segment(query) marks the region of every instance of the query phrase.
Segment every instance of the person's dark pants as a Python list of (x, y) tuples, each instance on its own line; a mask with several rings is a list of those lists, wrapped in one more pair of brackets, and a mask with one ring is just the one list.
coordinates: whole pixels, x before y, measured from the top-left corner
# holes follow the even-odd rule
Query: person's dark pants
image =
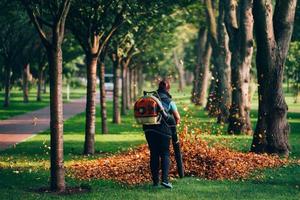
[(170, 153), (169, 149), (170, 141), (170, 137), (165, 135), (154, 132), (150, 131), (152, 132), (146, 132), (146, 139), (148, 143), (150, 151), (150, 165), (153, 183), (158, 185), (159, 181), (159, 162), (161, 158), (162, 179), (162, 182), (164, 182), (168, 183), (168, 177), (170, 161)]
[(177, 168), (178, 174), (180, 178), (184, 177), (184, 169), (182, 157), (180, 146), (180, 145), (177, 133), (176, 126), (172, 126), (171, 128), (172, 134), (172, 141), (174, 152)]
[(171, 128), (172, 136), (172, 141), (173, 143), (177, 143), (180, 141), (178, 139), (176, 126), (172, 126)]

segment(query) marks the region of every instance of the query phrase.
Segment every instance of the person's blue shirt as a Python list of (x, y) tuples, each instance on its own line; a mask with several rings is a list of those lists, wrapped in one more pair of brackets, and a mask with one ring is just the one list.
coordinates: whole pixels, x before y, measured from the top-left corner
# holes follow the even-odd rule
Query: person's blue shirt
[(171, 112), (177, 111), (177, 107), (174, 101), (171, 101), (169, 105), (169, 107), (167, 111), (168, 112), (172, 111)]
[(166, 112), (172, 112), (177, 111), (177, 107), (174, 101), (171, 101), (168, 105), (166, 102), (162, 102), (163, 107), (165, 108)]

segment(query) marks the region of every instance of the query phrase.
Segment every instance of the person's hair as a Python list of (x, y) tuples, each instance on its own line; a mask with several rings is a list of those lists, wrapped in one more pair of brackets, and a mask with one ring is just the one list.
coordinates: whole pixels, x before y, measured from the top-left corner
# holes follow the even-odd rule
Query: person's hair
[(159, 87), (158, 89), (161, 90), (167, 90), (167, 92), (170, 88), (170, 82), (167, 80), (162, 80), (161, 82), (160, 80)]

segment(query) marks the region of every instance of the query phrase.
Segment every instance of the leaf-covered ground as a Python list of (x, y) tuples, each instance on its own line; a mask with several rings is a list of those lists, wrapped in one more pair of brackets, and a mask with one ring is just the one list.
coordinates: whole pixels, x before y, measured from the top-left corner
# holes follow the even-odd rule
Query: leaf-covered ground
[[(90, 193), (58, 196), (48, 193), (34, 192), (40, 188), (49, 187), (49, 168), (50, 138), (48, 130), (15, 147), (0, 152), (0, 199), (129, 199), (144, 200), (153, 199), (171, 199), (175, 200), (190, 199), (239, 199), (243, 200), (256, 199), (268, 199), (275, 200), (290, 199), (296, 200), (300, 199), (299, 181), (300, 173), (300, 163), (285, 165), (252, 173), (251, 168), (247, 173), (245, 180), (218, 180), (208, 181), (204, 178), (189, 177), (172, 181), (174, 188), (171, 192), (162, 188), (153, 188), (150, 179), (144, 180), (149, 183), (129, 186), (108, 179), (115, 179), (111, 175), (106, 179), (94, 177), (81, 179), (66, 177), (67, 185), (71, 187), (86, 186), (91, 188)], [(136, 147), (146, 142), (140, 127), (135, 126), (131, 110), (130, 115), (122, 116), (122, 124), (115, 125), (108, 119), (109, 134), (101, 134), (101, 119), (97, 117), (95, 140), (96, 155), (87, 157), (82, 155), (84, 143), (85, 112), (64, 122), (64, 158), (69, 176), (75, 177), (75, 171), (71, 171), (69, 166), (86, 162), (91, 166), (89, 162), (97, 163), (99, 158), (111, 160), (113, 156), (126, 155), (128, 149), (132, 148), (132, 155), (136, 156)], [(232, 156), (248, 151), (252, 140), (251, 136), (243, 135), (226, 135), (227, 125), (217, 124), (215, 119), (209, 118), (203, 110), (190, 104), (190, 88), (185, 95), (172, 91), (182, 118), (182, 125), (179, 129), (191, 134), (182, 143), (185, 149), (190, 147), (187, 141), (194, 140), (192, 136), (196, 135), (207, 143), (209, 151), (213, 151), (227, 147)], [(293, 104), (292, 94), (287, 94), (286, 98), (289, 106), (288, 118), (291, 128), (290, 140), (291, 150), (290, 159), (300, 159), (300, 104)], [(147, 149), (145, 146), (145, 152), (140, 152), (147, 160), (141, 161), (146, 173), (149, 171)], [(198, 153), (208, 149), (195, 149), (193, 154), (189, 153), (192, 149), (186, 149), (184, 155), (199, 158)], [(254, 128), (257, 115), (257, 105), (254, 105), (251, 111), (252, 122)], [(94, 164), (98, 171), (99, 175), (110, 170)], [(112, 102), (108, 102), (108, 118), (112, 119)], [(129, 160), (130, 167), (140, 166)], [(208, 153), (198, 161), (204, 163)], [(120, 170), (113, 169), (112, 172), (125, 173)], [(257, 95), (253, 101), (257, 103)], [(217, 153), (209, 152), (217, 157)], [(98, 105), (97, 113), (101, 112)], [(197, 162), (190, 159), (189, 163)], [(220, 155), (217, 162), (221, 162)], [(185, 130), (186, 125), (190, 130)], [(264, 162), (265, 158), (259, 158)], [(136, 179), (136, 173), (132, 178)], [(214, 150), (210, 149), (214, 145)], [(228, 162), (224, 157), (224, 162)], [(141, 160), (137, 158), (136, 162)]]
[[(209, 145), (206, 141), (201, 138), (183, 131), (180, 135), (182, 152), (185, 171), (186, 175), (199, 177), (207, 179), (220, 180), (226, 179), (231, 180), (242, 179), (247, 178), (250, 174), (256, 170), (267, 168), (272, 168), (282, 166), (290, 162), (286, 159), (282, 159), (277, 156), (272, 156), (264, 154), (244, 153), (235, 151), (223, 146), (215, 145)], [(151, 178), (149, 166), (149, 151), (147, 145), (141, 145), (141, 146), (119, 154), (108, 156), (94, 160), (86, 161), (78, 161), (68, 167), (68, 172), (69, 176), (83, 180), (96, 179), (110, 179), (119, 182), (131, 185), (140, 184), (151, 181)], [(176, 163), (172, 151), (171, 160), (171, 164), (170, 175), (172, 178), (177, 177)]]

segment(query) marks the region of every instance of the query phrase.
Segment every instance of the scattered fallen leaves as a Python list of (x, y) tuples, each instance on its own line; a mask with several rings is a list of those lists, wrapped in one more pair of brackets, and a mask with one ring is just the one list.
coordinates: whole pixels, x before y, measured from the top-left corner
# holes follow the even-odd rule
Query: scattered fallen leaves
[(109, 157), (88, 161), (80, 161), (73, 165), (69, 166), (69, 175), (76, 178), (83, 179), (94, 179), (98, 178), (105, 179), (111, 179), (116, 180), (123, 183), (132, 184), (138, 184), (144, 182), (150, 182), (151, 178), (149, 170), (149, 153), (147, 145), (143, 145), (135, 149), (131, 149), (128, 151), (117, 155), (113, 155)]
[[(286, 164), (290, 161), (286, 159), (282, 159), (277, 156), (264, 154), (244, 153), (235, 151), (225, 147), (216, 145), (212, 146), (199, 137), (188, 135), (186, 129), (180, 136), (182, 153), (185, 171), (185, 176), (194, 176), (209, 179), (216, 179), (221, 180), (225, 179), (234, 180), (247, 178), (253, 171), (261, 169), (278, 167)], [(147, 145), (142, 145), (138, 147), (119, 154), (88, 161), (80, 161), (68, 167), (68, 175), (72, 177), (85, 180), (96, 179), (109, 179), (131, 185), (139, 184), (147, 182), (151, 182), (151, 177), (149, 165), (149, 151)], [(171, 152), (171, 160), (170, 177), (177, 177), (176, 163), (172, 151)]]

